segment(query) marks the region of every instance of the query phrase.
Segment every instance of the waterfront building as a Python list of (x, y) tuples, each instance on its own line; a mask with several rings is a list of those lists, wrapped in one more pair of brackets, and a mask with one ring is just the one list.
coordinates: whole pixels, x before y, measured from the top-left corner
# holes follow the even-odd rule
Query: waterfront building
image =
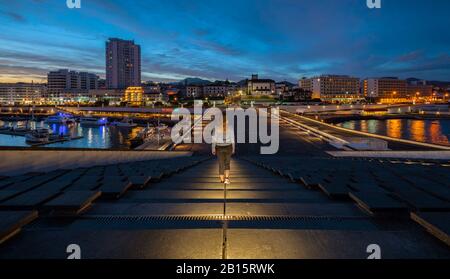
[(363, 85), (363, 93), (365, 97), (377, 100), (379, 102), (384, 103), (401, 102), (408, 101), (408, 96), (407, 81), (399, 79), (395, 77), (385, 77), (383, 78), (371, 78), (364, 80)]
[(97, 89), (95, 90), (89, 90), (88, 94), (85, 96), (79, 96), (79, 101), (82, 102), (88, 102), (92, 103), (100, 101), (107, 101), (110, 105), (115, 104), (120, 104), (124, 96), (125, 90), (119, 89)]
[(125, 102), (128, 104), (135, 106), (140, 106), (144, 104), (144, 88), (142, 87), (128, 87), (125, 91), (123, 99), (123, 102)]
[(32, 104), (39, 104), (43, 103), (43, 97), (46, 93), (47, 88), (45, 84), (25, 83), (2, 83), (0, 86), (0, 104), (8, 105), (21, 104), (27, 105)]
[(90, 73), (86, 72), (81, 72), (79, 73), (80, 79), (80, 89), (90, 90), (94, 90), (99, 88), (99, 77), (95, 74)]
[(418, 99), (425, 99), (430, 100), (434, 98), (432, 97), (437, 95), (433, 93), (433, 87), (432, 85), (428, 85), (426, 81), (425, 80), (409, 79), (407, 81), (407, 95), (409, 99), (417, 100)]
[(111, 38), (106, 43), (106, 84), (108, 89), (124, 89), (132, 86), (134, 87), (141, 86), (141, 50), (140, 46), (134, 43), (134, 41), (123, 40), (115, 38)]
[(83, 96), (88, 94), (89, 90), (93, 90), (98, 89), (98, 76), (92, 73), (71, 71), (67, 69), (59, 69), (61, 70), (49, 72), (47, 77), (48, 83), (47, 84), (48, 89), (44, 97), (45, 101), (51, 103), (59, 103), (73, 101), (78, 97), (83, 95)]
[(258, 75), (254, 74), (251, 79), (247, 81), (247, 91), (249, 95), (259, 96), (264, 95), (276, 95), (276, 88), (275, 81), (270, 79), (259, 79)]
[(339, 103), (354, 102), (361, 99), (359, 91), (360, 86), (359, 82), (359, 78), (342, 75), (324, 75), (311, 78), (304, 78), (299, 81), (299, 86), (301, 90), (312, 92), (312, 99), (319, 99), (326, 102), (337, 102)]
[(61, 69), (61, 70), (49, 72), (47, 76), (47, 81), (48, 87), (47, 94), (45, 97), (46, 100), (51, 101), (61, 98), (65, 90), (70, 89), (79, 89), (80, 81), (80, 77), (77, 73), (73, 71), (69, 71), (68, 69)]

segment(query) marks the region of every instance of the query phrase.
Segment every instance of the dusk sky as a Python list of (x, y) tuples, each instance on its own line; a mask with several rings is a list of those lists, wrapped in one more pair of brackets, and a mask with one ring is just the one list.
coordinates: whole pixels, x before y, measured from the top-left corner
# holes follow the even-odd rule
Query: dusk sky
[(450, 81), (450, 0), (382, 0), (382, 9), (367, 9), (366, 0), (170, 0), (161, 1), (143, 0), (82, 0), (82, 9), (67, 9), (66, 0), (0, 0), (0, 82), (21, 81), (45, 81), (47, 71), (62, 68), (94, 72), (104, 77), (105, 60), (104, 55), (105, 41), (110, 37), (135, 40), (142, 48), (142, 80), (171, 81), (191, 77), (199, 77), (212, 80), (219, 79), (242, 80), (257, 72), (261, 77), (296, 82), (300, 77), (322, 74), (345, 74), (359, 77), (396, 76)]

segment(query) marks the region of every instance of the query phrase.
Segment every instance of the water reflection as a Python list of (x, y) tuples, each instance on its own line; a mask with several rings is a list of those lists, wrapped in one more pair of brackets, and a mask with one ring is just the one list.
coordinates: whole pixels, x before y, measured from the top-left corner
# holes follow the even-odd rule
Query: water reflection
[(361, 126), (360, 130), (366, 132), (368, 131), (368, 127), (367, 122), (366, 120), (362, 120), (360, 124), (360, 128)]
[(426, 140), (426, 135), (425, 121), (417, 120), (411, 120), (409, 124), (410, 132), (412, 139), (416, 141), (425, 142)]
[(407, 139), (421, 142), (425, 142), (450, 146), (450, 119), (432, 120), (400, 119), (379, 120), (375, 120), (354, 120), (337, 124), (342, 127), (376, 134), (385, 135), (390, 137)]
[(387, 133), (386, 131), (387, 136), (395, 138), (402, 138), (402, 120), (398, 119), (390, 119), (386, 121), (386, 127)]
[(376, 132), (378, 128), (378, 124), (380, 124), (376, 121), (372, 120), (368, 120), (368, 132), (371, 133), (376, 133)]
[[(98, 127), (83, 127), (78, 124), (67, 125), (53, 124), (48, 125), (43, 122), (33, 122), (5, 122), (4, 124), (11, 127), (26, 126), (33, 129), (40, 127), (49, 128), (55, 133), (67, 135), (71, 135), (73, 137), (83, 137), (83, 138), (65, 142), (46, 145), (46, 147), (59, 148), (128, 148), (130, 144), (130, 139), (137, 135), (142, 128), (138, 127), (132, 129), (113, 127), (108, 127), (104, 126)], [(29, 146), (25, 141), (24, 137), (5, 135), (0, 135), (0, 146)]]

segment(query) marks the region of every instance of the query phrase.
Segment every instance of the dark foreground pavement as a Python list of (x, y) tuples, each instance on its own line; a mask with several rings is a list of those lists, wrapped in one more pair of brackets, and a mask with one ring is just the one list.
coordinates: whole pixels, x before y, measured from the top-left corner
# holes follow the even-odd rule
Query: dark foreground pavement
[(80, 245), (82, 258), (168, 258), (185, 259), (206, 258), (210, 259), (335, 258), (368, 258), (367, 247), (371, 244), (380, 245), (382, 258), (450, 258), (450, 249), (444, 243), (425, 231), (422, 227), (410, 219), (385, 216), (375, 217), (360, 209), (355, 202), (347, 200), (343, 201), (331, 199), (320, 191), (309, 189), (246, 161), (234, 159), (232, 163), (232, 184), (226, 187), (216, 179), (217, 166), (215, 160), (210, 160), (156, 183), (151, 183), (146, 189), (132, 190), (119, 200), (96, 202), (91, 209), (81, 216), (68, 218), (42, 216), (24, 228), (22, 232), (0, 246), (0, 258), (67, 258), (66, 247), (71, 244)]

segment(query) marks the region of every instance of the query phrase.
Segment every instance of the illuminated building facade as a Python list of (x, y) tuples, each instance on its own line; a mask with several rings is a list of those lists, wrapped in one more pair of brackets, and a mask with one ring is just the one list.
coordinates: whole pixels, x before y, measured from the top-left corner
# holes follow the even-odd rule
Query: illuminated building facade
[(91, 73), (71, 71), (67, 69), (61, 69), (61, 70), (49, 72), (47, 76), (48, 89), (45, 95), (43, 96), (46, 101), (50, 103), (62, 103), (70, 101), (79, 96), (88, 94), (89, 90), (94, 90), (98, 89), (98, 81), (99, 77), (96, 75)]
[(39, 104), (43, 102), (43, 97), (46, 93), (47, 88), (44, 84), (24, 83), (5, 83), (0, 85), (0, 104), (14, 105), (15, 104), (23, 104), (27, 105), (32, 104)]
[(144, 91), (143, 87), (128, 87), (125, 91), (123, 102), (125, 102), (131, 105), (135, 106), (139, 106), (143, 105), (144, 101)]
[(433, 92), (433, 86), (431, 85), (427, 85), (427, 82), (423, 80), (408, 80), (407, 89), (407, 96), (411, 99), (416, 100), (423, 99), (427, 100), (432, 101), (433, 97), (434, 97)]
[(247, 82), (247, 86), (248, 94), (251, 95), (259, 96), (264, 95), (275, 95), (276, 93), (276, 88), (275, 81), (270, 79), (259, 79), (258, 75), (252, 75), (252, 78)]
[(375, 99), (382, 103), (402, 102), (408, 100), (408, 85), (406, 80), (401, 80), (397, 78), (391, 77), (386, 78), (372, 78), (364, 80), (363, 85), (363, 93), (365, 97)]
[(303, 78), (299, 80), (298, 84), (299, 88), (305, 91), (310, 91), (311, 93), (312, 87), (312, 83), (313, 79), (309, 78)]
[(356, 101), (361, 98), (359, 91), (360, 86), (360, 82), (359, 78), (342, 75), (324, 75), (316, 77), (306, 79), (308, 78), (301, 79), (299, 82), (299, 87), (305, 91), (309, 91), (312, 92), (312, 99), (319, 99), (326, 102), (352, 102)]

